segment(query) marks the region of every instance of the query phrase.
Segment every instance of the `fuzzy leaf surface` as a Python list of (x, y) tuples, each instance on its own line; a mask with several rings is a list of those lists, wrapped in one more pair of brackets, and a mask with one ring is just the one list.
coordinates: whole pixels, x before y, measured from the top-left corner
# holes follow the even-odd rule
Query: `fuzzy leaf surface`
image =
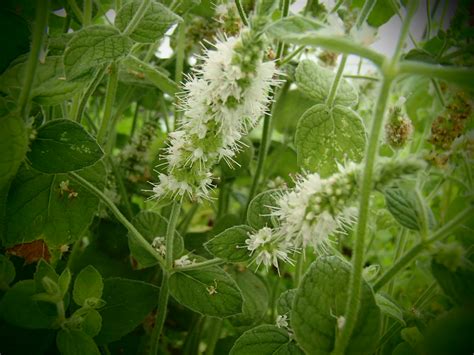
[[(4, 246), (11, 246), (21, 243), (30, 242), (37, 239), (43, 239), (50, 246), (57, 246), (71, 243), (83, 236), (83, 232), (91, 222), (100, 202), (97, 197), (77, 183), (70, 181), (68, 187), (78, 194), (70, 197), (68, 192), (61, 193), (60, 182), (70, 180), (66, 174), (58, 174), (54, 175), (41, 173), (29, 168), (22, 166), (12, 183), (10, 192), (7, 199), (6, 220), (6, 232), (4, 238)], [(100, 162), (77, 173), (101, 190), (104, 188), (106, 176), (105, 165)]]
[[(344, 315), (346, 305), (349, 279), (351, 270), (350, 265), (345, 261), (335, 256), (320, 257), (314, 262), (306, 273), (296, 293), (290, 318), (297, 342), (309, 354), (330, 354), (333, 349), (337, 326), (336, 317)], [(373, 293), (369, 285), (364, 281), (361, 293), (361, 304), (354, 330), (346, 350), (346, 354), (366, 354), (373, 353), (377, 344), (380, 329), (381, 313), (375, 302)]]
[[(161, 38), (170, 27), (174, 24), (183, 21), (180, 17), (163, 5), (152, 0), (151, 3), (142, 19), (130, 35), (130, 36), (134, 41), (142, 43), (154, 43)], [(115, 19), (115, 26), (121, 31), (123, 32), (136, 13), (142, 1), (140, 0), (131, 0), (133, 1), (126, 2), (120, 9)]]
[(230, 352), (230, 355), (248, 355), (252, 354), (267, 355), (295, 355), (304, 354), (301, 350), (289, 337), (288, 332), (273, 325), (262, 325), (247, 331), (240, 336), (235, 343)]
[(28, 159), (33, 168), (39, 171), (50, 174), (59, 173), (64, 173), (85, 168), (92, 165), (102, 158), (104, 153), (94, 138), (79, 124), (70, 120), (64, 119), (59, 119), (48, 122), (38, 129), (37, 136), (32, 142), (30, 150), (27, 154)]
[(245, 242), (248, 237), (248, 233), (252, 231), (248, 226), (242, 225), (240, 226), (234, 226), (223, 231), (204, 244), (206, 249), (215, 256), (230, 262), (237, 262), (248, 261), (250, 258), (249, 251), (245, 246)]
[(337, 105), (331, 108), (324, 104), (319, 104), (314, 106), (304, 113), (298, 123), (295, 137), (298, 159), (298, 164), (304, 169), (311, 171), (318, 172), (321, 176), (325, 177), (330, 175), (337, 171), (337, 163), (341, 164), (347, 161), (359, 162), (363, 156), (366, 138), (366, 132), (360, 116), (351, 109), (343, 106)]
[(132, 46), (132, 40), (128, 37), (121, 34), (119, 30), (111, 26), (103, 25), (93, 25), (76, 32), (68, 44), (64, 54), (64, 63), (67, 79), (70, 80), (75, 78), (84, 74), (94, 67), (120, 59), (128, 54)]
[[(320, 66), (312, 60), (302, 60), (299, 64), (296, 70), (296, 80), (298, 87), (304, 95), (318, 103), (324, 103), (330, 91), (335, 75), (333, 71)], [(333, 103), (336, 104), (349, 107), (357, 104), (358, 98), (357, 90), (346, 80), (342, 78), (340, 83)]]
[(224, 271), (218, 267), (210, 267), (199, 270), (193, 270), (177, 272), (170, 277), (169, 284), (171, 295), (180, 303), (194, 311), (204, 315), (220, 318), (224, 318), (242, 313), (243, 301), (242, 294), (235, 281)]

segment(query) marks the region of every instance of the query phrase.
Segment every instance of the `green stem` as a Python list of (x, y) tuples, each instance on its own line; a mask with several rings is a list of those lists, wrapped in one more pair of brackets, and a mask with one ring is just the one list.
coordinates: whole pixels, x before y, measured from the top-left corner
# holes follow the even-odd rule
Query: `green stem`
[(150, 355), (154, 355), (158, 354), (159, 342), (166, 316), (169, 294), (169, 280), (173, 267), (173, 254), (174, 238), (177, 222), (181, 208), (181, 202), (174, 201), (172, 206), (166, 233), (166, 263), (163, 269), (162, 280), (155, 323), (151, 336), (151, 346)]
[(328, 107), (332, 107), (334, 103), (337, 93), (338, 88), (341, 81), (343, 72), (347, 61), (347, 59), (348, 55), (344, 54), (341, 59), (338, 69), (331, 86), (330, 91), (326, 100), (326, 104)]
[(460, 227), (463, 222), (469, 218), (474, 211), (474, 207), (471, 206), (460, 213), (436, 231), (433, 236), (425, 241), (420, 242), (413, 247), (380, 277), (373, 286), (374, 292), (377, 292), (401, 270), (403, 269), (429, 245), (434, 242), (442, 240), (450, 235), (455, 230)]
[(32, 38), (31, 49), (29, 54), (25, 73), (25, 77), (19, 97), (18, 104), (21, 118), (26, 118), (29, 112), (29, 101), (37, 67), (47, 25), (48, 15), (48, 0), (37, 0), (34, 26), (32, 34)]
[(83, 24), (82, 22), (83, 27), (85, 27), (91, 25), (92, 19), (92, 0), (84, 0), (83, 9)]
[(295, 44), (316, 46), (337, 52), (350, 55), (350, 54), (365, 58), (373, 63), (378, 67), (382, 67), (385, 62), (386, 58), (385, 56), (373, 50), (358, 44), (348, 38), (342, 37), (337, 37), (321, 34), (315, 35), (311, 33), (300, 33), (297, 37), (291, 38), (291, 43)]
[(305, 253), (303, 249), (300, 254), (298, 256), (296, 263), (295, 270), (294, 287), (298, 288), (303, 274), (303, 270), (305, 262)]
[(161, 257), (151, 245), (140, 233), (127, 219), (120, 211), (114, 203), (98, 189), (88, 181), (76, 173), (74, 172), (67, 173), (73, 180), (77, 182), (84, 187), (84, 188), (97, 197), (108, 207), (117, 219), (129, 232), (131, 237), (142, 247), (155, 257), (158, 262), (162, 265), (164, 264), (164, 260)]
[(467, 86), (474, 81), (474, 71), (472, 68), (464, 67), (458, 67), (444, 66), (407, 60), (401, 62), (399, 66), (399, 73), (403, 74), (420, 75), (443, 80), (451, 82), (451, 81), (458, 82)]
[(219, 340), (222, 328), (223, 320), (221, 319), (210, 319), (211, 321), (210, 328), (209, 326), (208, 332), (209, 334), (205, 355), (213, 355), (217, 341)]
[(124, 204), (126, 213), (126, 217), (131, 219), (134, 215), (133, 212), (128, 196), (123, 180), (123, 178), (118, 168), (112, 158), (108, 157), (108, 162), (110, 166), (115, 177), (119, 193)]
[[(179, 86), (182, 80), (183, 76), (183, 70), (185, 51), (185, 35), (186, 29), (184, 21), (183, 23), (179, 24), (178, 29), (178, 38), (176, 50), (176, 60), (175, 79), (175, 83)], [(180, 112), (177, 105), (178, 101), (178, 97), (175, 97), (176, 103), (174, 113), (174, 123), (173, 127), (175, 131), (179, 121)]]
[(160, 286), (160, 291), (157, 310), (154, 327), (151, 336), (151, 342), (150, 355), (158, 355), (160, 335), (162, 331), (166, 316), (166, 312), (168, 303), (169, 295), (169, 277), (167, 271), (163, 270), (161, 288)]
[(428, 40), (430, 38), (431, 34), (431, 29), (432, 25), (431, 24), (432, 20), (431, 17), (431, 13), (430, 8), (431, 8), (430, 4), (430, 0), (426, 0), (427, 21), (427, 26), (425, 31), (426, 31), (424, 38)]
[(376, 1), (374, 0), (366, 0), (362, 9), (357, 19), (356, 24), (355, 23), (356, 28), (360, 28), (367, 18), (375, 5)]
[(92, 81), (88, 86), (78, 105), (75, 116), (74, 117), (75, 121), (80, 123), (82, 119), (82, 116), (84, 112), (87, 102), (90, 97), (95, 91), (100, 83), (105, 73), (106, 69), (105, 65), (103, 68), (99, 68), (96, 72), (94, 77)]
[(104, 142), (110, 119), (112, 116), (113, 105), (115, 101), (116, 92), (118, 84), (118, 68), (115, 62), (110, 65), (109, 70), (109, 78), (106, 91), (105, 102), (104, 114), (97, 136), (97, 140), (99, 144), (103, 144)]
[(282, 59), (278, 58), (277, 61), (279, 67), (281, 67), (287, 64), (295, 57), (306, 48), (305, 47), (303, 44), (302, 46), (300, 46), (295, 50)]
[(243, 8), (243, 6), (240, 0), (235, 0), (235, 2), (238, 12), (243, 24), (246, 26), (250, 25), (249, 24), (247, 17)]
[(376, 77), (372, 76), (362, 75), (344, 75), (344, 78), (357, 79), (367, 80), (374, 81), (379, 81), (380, 79)]
[(77, 4), (75, 0), (67, 0), (67, 2), (72, 11), (82, 25), (83, 21), (84, 22), (83, 14), (82, 14), (81, 10)]
[(336, 344), (333, 354), (344, 354), (346, 348), (356, 322), (360, 304), (360, 295), (362, 284), (362, 276), (364, 261), (364, 251), (365, 239), (369, 214), (369, 205), (371, 192), (373, 187), (372, 179), (380, 138), (381, 128), (382, 128), (392, 82), (392, 78), (385, 78), (382, 83), (372, 121), (369, 141), (365, 155), (365, 163), (362, 178), (359, 205), (359, 218), (355, 235), (355, 246), (353, 251), (352, 270), (349, 285), (348, 297), (345, 314), (346, 323), (336, 340)]
[(135, 108), (133, 116), (132, 124), (129, 137), (129, 143), (131, 143), (135, 132), (136, 130), (137, 123), (139, 111), (139, 107), (140, 107), (138, 100), (135, 105)]
[(142, 1), (131, 21), (129, 22), (127, 26), (123, 32), (124, 35), (130, 35), (135, 29), (145, 14), (148, 8), (151, 3), (151, 0), (142, 0)]

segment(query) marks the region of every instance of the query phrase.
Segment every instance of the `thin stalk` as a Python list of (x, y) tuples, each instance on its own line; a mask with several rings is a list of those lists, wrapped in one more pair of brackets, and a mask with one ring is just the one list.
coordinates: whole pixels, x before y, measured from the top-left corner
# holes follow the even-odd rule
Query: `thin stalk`
[(361, 27), (361, 26), (365, 21), (369, 15), (375, 5), (376, 1), (374, 0), (366, 0), (364, 4), (362, 9), (359, 15), (355, 25), (357, 28)]
[(467, 220), (474, 211), (474, 206), (471, 206), (460, 213), (436, 231), (433, 236), (425, 241), (420, 242), (413, 247), (395, 263), (377, 280), (373, 286), (374, 292), (378, 291), (400, 271), (403, 269), (429, 245), (434, 242), (442, 240), (450, 235), (455, 230), (460, 227), (465, 220)]
[(29, 112), (29, 103), (31, 92), (40, 55), (47, 24), (48, 16), (48, 0), (37, 0), (34, 26), (32, 34), (32, 42), (25, 72), (25, 77), (19, 97), (18, 104), (21, 118), (26, 118)]
[(95, 91), (100, 83), (105, 73), (106, 69), (105, 65), (104, 67), (98, 69), (95, 74), (94, 78), (88, 86), (78, 105), (78, 109), (77, 107), (75, 118), (74, 116), (75, 121), (80, 123), (82, 119), (82, 116), (84, 112), (87, 102), (90, 97)]
[(359, 203), (359, 217), (355, 237), (355, 246), (353, 251), (352, 266), (352, 270), (349, 285), (348, 297), (345, 314), (346, 323), (336, 340), (335, 348), (332, 354), (344, 354), (346, 348), (350, 338), (357, 319), (360, 305), (360, 295), (362, 284), (362, 275), (364, 263), (364, 249), (369, 213), (369, 207), (370, 197), (373, 186), (372, 182), (374, 169), (380, 138), (381, 128), (382, 128), (392, 82), (391, 78), (385, 78), (382, 83), (375, 110), (371, 128), (369, 141), (365, 155), (365, 161), (361, 184), (361, 189)]
[(92, 0), (84, 0), (83, 9), (83, 24), (82, 22), (83, 27), (85, 27), (91, 25), (92, 19)]
[(332, 107), (334, 103), (337, 93), (338, 88), (341, 81), (343, 72), (347, 61), (347, 59), (348, 55), (344, 54), (341, 59), (341, 61), (338, 67), (338, 69), (331, 86), (330, 91), (326, 100), (326, 105), (330, 107)]
[(129, 142), (132, 142), (133, 137), (136, 129), (140, 104), (139, 106), (138, 100), (135, 105), (135, 107), (132, 124), (129, 137)]
[(122, 0), (115, 0), (115, 10), (116, 12), (119, 11), (122, 6)]
[(215, 348), (216, 344), (219, 339), (222, 329), (223, 320), (221, 319), (212, 319), (211, 322), (210, 326), (208, 330), (209, 335), (206, 348), (205, 355), (213, 355), (214, 353)]
[[(287, 16), (289, 12), (289, 0), (282, 0), (280, 6), (281, 4), (280, 9), (282, 13), (281, 16), (281, 18), (283, 18)], [(285, 48), (285, 44), (281, 41), (278, 41), (276, 55), (276, 56), (280, 61), (282, 59)]]
[(145, 14), (151, 2), (151, 0), (142, 0), (141, 4), (140, 5), (132, 19), (128, 24), (124, 31), (123, 32), (124, 35), (130, 35), (135, 29)]
[(230, 192), (232, 183), (228, 181), (222, 180), (219, 190), (218, 204), (217, 219), (221, 218), (221, 217), (227, 213), (229, 202), (230, 196)]
[(84, 21), (83, 15), (81, 10), (77, 4), (75, 0), (67, 0), (67, 2), (72, 11), (79, 21), (82, 24)]
[(105, 103), (104, 114), (97, 136), (97, 140), (99, 144), (103, 144), (105, 139), (106, 134), (110, 119), (111, 119), (112, 115), (113, 106), (115, 101), (116, 92), (118, 84), (118, 68), (115, 62), (110, 65), (109, 70), (109, 77), (106, 90)]
[(287, 64), (295, 57), (301, 52), (305, 49), (305, 46), (303, 45), (299, 47), (291, 53), (289, 54), (281, 60), (279, 59), (277, 59), (278, 66), (282, 67), (283, 66)]
[(191, 208), (189, 210), (178, 226), (179, 231), (182, 235), (186, 234), (186, 233), (191, 222), (195, 214), (199, 207), (199, 204), (192, 204)]
[(163, 95), (161, 95), (159, 101), (160, 99), (160, 104), (162, 114), (163, 112), (163, 117), (167, 133), (171, 132), (171, 128), (170, 124), (169, 115), (166, 103)]
[(247, 17), (243, 8), (243, 6), (240, 0), (235, 0), (235, 3), (240, 17), (244, 26), (248, 26), (249, 24)]
[(427, 39), (429, 39), (431, 35), (432, 22), (431, 15), (431, 9), (430, 0), (426, 0), (426, 7), (427, 17), (427, 21), (424, 38)]
[[(185, 36), (186, 28), (184, 22), (178, 25), (178, 38), (176, 52), (176, 58), (175, 81), (178, 87), (182, 81), (183, 77), (183, 72), (185, 49)], [(174, 116), (174, 124), (173, 128), (176, 129), (179, 121), (180, 112), (177, 104), (175, 105)], [(176, 96), (176, 103), (178, 98)]]
[(379, 81), (380, 79), (376, 77), (372, 76), (364, 75), (350, 75), (348, 74), (343, 76), (344, 78), (357, 79), (366, 80), (375, 81)]
[(113, 175), (114, 173), (116, 184), (117, 182), (117, 187), (125, 208), (126, 216), (128, 218), (133, 218), (133, 212), (128, 196), (123, 180), (122, 173), (121, 175), (120, 171), (113, 160), (109, 157), (107, 158), (108, 162), (112, 169)]
[(111, 211), (117, 219), (129, 232), (131, 237), (152, 255), (153, 255), (160, 264), (163, 265), (164, 261), (161, 257), (151, 245), (140, 233), (128, 220), (120, 211), (114, 203), (103, 193), (88, 181), (81, 176), (74, 172), (67, 173), (73, 180), (77, 182), (87, 190), (94, 195), (100, 199)]
[(344, 354), (357, 320), (360, 306), (360, 299), (363, 277), (362, 275), (365, 258), (364, 254), (365, 238), (368, 228), (368, 220), (370, 211), (370, 197), (373, 187), (373, 175), (385, 113), (389, 98), (390, 91), (402, 49), (406, 39), (411, 21), (414, 15), (417, 5), (417, 1), (411, 2), (404, 22), (403, 23), (395, 53), (388, 67), (384, 68), (384, 77), (375, 109), (368, 143), (365, 154), (365, 159), (361, 182), (361, 188), (359, 202), (359, 219), (357, 225), (355, 237), (355, 245), (352, 260), (352, 270), (349, 282), (348, 297), (345, 310), (345, 324), (336, 340), (335, 348), (332, 354), (339, 355)]
[(174, 238), (177, 222), (181, 208), (181, 201), (174, 201), (172, 207), (170, 216), (167, 227), (166, 236), (166, 255), (165, 266), (163, 269), (162, 280), (156, 316), (155, 323), (151, 336), (151, 344), (150, 355), (154, 355), (158, 354), (159, 342), (165, 320), (169, 296), (169, 278), (173, 268), (173, 254)]

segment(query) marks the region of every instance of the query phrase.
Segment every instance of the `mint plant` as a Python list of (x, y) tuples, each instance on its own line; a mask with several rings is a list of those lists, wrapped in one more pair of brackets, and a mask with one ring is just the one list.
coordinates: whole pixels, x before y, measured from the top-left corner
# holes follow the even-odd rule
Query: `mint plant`
[[(7, 1), (0, 11), (4, 53), (0, 62), (0, 274), (0, 353), (5, 354), (332, 354), (472, 354), (474, 278), (473, 227), (473, 82), (470, 5), (464, 0), (454, 6), (448, 1), (295, 1), (146, 1), (38, 0), (34, 2)], [(374, 50), (376, 43), (391, 41), (382, 36), (384, 24), (393, 19), (402, 23), (391, 55)], [(424, 31), (420, 37), (411, 32), (423, 5)]]

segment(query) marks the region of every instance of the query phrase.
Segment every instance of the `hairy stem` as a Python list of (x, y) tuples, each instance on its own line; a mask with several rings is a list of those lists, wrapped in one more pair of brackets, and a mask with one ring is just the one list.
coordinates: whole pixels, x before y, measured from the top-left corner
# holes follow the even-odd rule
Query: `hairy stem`
[(360, 305), (360, 296), (362, 285), (362, 276), (364, 261), (364, 255), (365, 237), (367, 233), (367, 226), (369, 214), (369, 201), (373, 186), (372, 179), (379, 144), (381, 129), (382, 128), (392, 82), (390, 78), (385, 78), (382, 84), (374, 113), (368, 146), (365, 155), (365, 163), (362, 176), (360, 197), (359, 202), (359, 218), (355, 235), (355, 244), (353, 252), (352, 269), (349, 285), (348, 297), (345, 314), (346, 323), (336, 340), (336, 344), (333, 354), (344, 354), (356, 322)]
[(330, 107), (332, 107), (334, 103), (337, 93), (338, 88), (341, 81), (343, 72), (347, 61), (347, 59), (348, 55), (344, 54), (341, 59), (341, 61), (338, 67), (338, 69), (331, 86), (330, 91), (326, 100), (326, 105)]
[(173, 267), (173, 254), (174, 238), (177, 222), (181, 208), (181, 201), (175, 201), (173, 203), (167, 227), (166, 236), (166, 255), (165, 266), (163, 269), (162, 280), (155, 323), (151, 336), (151, 346), (150, 355), (154, 355), (158, 354), (158, 350), (159, 342), (166, 316), (169, 294), (169, 280)]
[(93, 79), (88, 86), (78, 105), (74, 118), (76, 122), (80, 123), (88, 100), (97, 88), (101, 81), (105, 73), (106, 69), (105, 65), (104, 67), (100, 68), (97, 70)]
[(84, 0), (83, 9), (83, 24), (82, 22), (83, 27), (85, 27), (91, 25), (92, 19), (92, 0)]
[(25, 118), (29, 112), (29, 101), (37, 67), (46, 29), (48, 17), (48, 0), (37, 0), (34, 26), (33, 30), (31, 47), (25, 72), (25, 77), (19, 97), (18, 104), (21, 118)]
[(243, 7), (241, 0), (235, 0), (235, 2), (238, 12), (243, 24), (246, 26), (250, 25), (249, 24), (248, 20)]

